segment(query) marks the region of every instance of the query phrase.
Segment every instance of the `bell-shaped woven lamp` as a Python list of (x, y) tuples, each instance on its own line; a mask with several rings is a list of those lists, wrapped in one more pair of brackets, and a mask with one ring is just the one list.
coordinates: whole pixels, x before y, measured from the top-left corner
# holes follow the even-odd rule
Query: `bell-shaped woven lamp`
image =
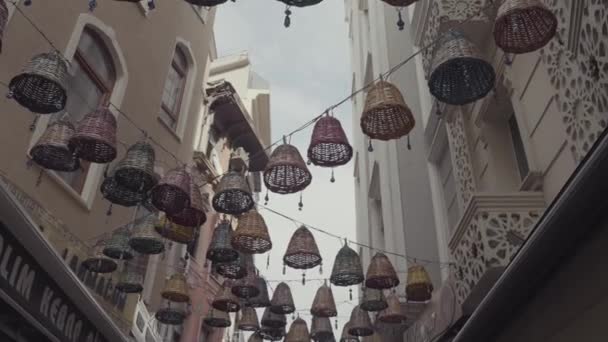
[(359, 342), (359, 341), (358, 337), (350, 334), (349, 332), (350, 326), (350, 322), (347, 322), (343, 327), (343, 328), (340, 340), (339, 342)]
[(258, 331), (260, 327), (256, 310), (252, 307), (241, 307), (241, 318), (238, 324), (238, 329), (245, 331)]
[(363, 270), (360, 258), (357, 252), (352, 249), (346, 244), (341, 248), (336, 256), (330, 278), (331, 283), (337, 286), (350, 286), (359, 284), (363, 282), (364, 278)]
[(129, 147), (125, 155), (119, 162), (114, 171), (114, 176), (119, 183), (129, 189), (136, 192), (147, 193), (158, 182), (154, 170), (155, 156), (155, 152), (151, 144), (146, 141), (139, 141)]
[(228, 312), (236, 312), (240, 310), (240, 303), (238, 298), (233, 294), (231, 290), (233, 283), (231, 280), (225, 280), (222, 286), (214, 299), (213, 298), (212, 305), (217, 310)]
[(129, 244), (130, 235), (130, 231), (125, 227), (121, 227), (113, 231), (111, 236), (106, 242), (105, 247), (102, 252), (107, 256), (114, 259), (129, 260), (134, 257), (134, 253), (132, 249)]
[(185, 226), (174, 223), (169, 220), (165, 215), (160, 218), (155, 225), (155, 229), (158, 234), (167, 239), (181, 244), (187, 244), (193, 241), (196, 237), (197, 231), (198, 233), (198, 228)]
[(122, 271), (119, 276), (117, 283), (116, 281), (115, 289), (121, 292), (128, 293), (139, 293), (143, 291), (144, 274), (142, 274), (142, 271), (136, 267), (136, 265), (130, 263), (126, 263)]
[(86, 115), (82, 120), (77, 123), (75, 133), (69, 141), (69, 145), (79, 158), (94, 163), (107, 163), (113, 161), (116, 157), (117, 153), (116, 144), (116, 135), (117, 125), (115, 115), (106, 107), (101, 107)]
[(143, 193), (130, 190), (123, 186), (118, 183), (113, 175), (110, 175), (103, 180), (100, 190), (104, 198), (110, 202), (114, 204), (120, 205), (126, 207), (132, 207), (137, 205), (141, 203), (146, 199), (146, 195)]
[(285, 282), (281, 282), (276, 287), (271, 300), (271, 304), (270, 309), (273, 313), (282, 314), (287, 314), (291, 313), (295, 311), (295, 307), (292, 295), (289, 287)]
[(313, 340), (319, 342), (325, 342), (334, 339), (333, 331), (329, 317), (323, 317), (313, 316), (311, 324), (311, 331), (310, 335)]
[(238, 258), (239, 254), (232, 246), (231, 241), (233, 232), (231, 224), (228, 220), (223, 220), (215, 227), (210, 245), (207, 251), (206, 258), (215, 263), (230, 262), (234, 261)]
[(106, 244), (106, 240), (100, 238), (96, 243), (91, 250), (91, 254), (83, 261), (82, 265), (89, 271), (93, 273), (98, 273), (102, 274), (114, 272), (117, 269), (118, 265), (116, 261), (112, 259), (107, 257), (103, 252)]
[(269, 251), (272, 247), (272, 243), (264, 218), (254, 209), (253, 209), (239, 217), (237, 228), (233, 234), (232, 239), (232, 246), (242, 252), (252, 254), (260, 254)]
[(494, 38), (497, 46), (507, 53), (521, 54), (531, 52), (539, 49), (545, 46), (556, 34), (558, 22), (554, 13), (550, 10), (539, 0), (505, 0), (499, 8), (494, 27)]
[(213, 308), (210, 308), (208, 314), (204, 319), (204, 323), (209, 327), (224, 328), (231, 326), (231, 321), (228, 312), (217, 310)]
[(285, 327), (279, 328), (274, 328), (266, 326), (262, 326), (258, 332), (258, 333), (264, 340), (275, 341), (280, 341), (286, 334), (286, 332)]
[(141, 219), (139, 222), (136, 222), (128, 242), (131, 248), (138, 253), (148, 255), (161, 254), (165, 249), (164, 241), (161, 236), (155, 231), (155, 224), (157, 219), (155, 214), (150, 214)]
[(8, 22), (9, 11), (7, 6), (5, 0), (0, 0), (0, 53), (2, 50), (2, 41), (4, 36), (4, 32), (6, 28), (6, 26)]
[(184, 0), (187, 2), (193, 5), (201, 7), (211, 7), (219, 5), (224, 3), (228, 1), (229, 0)]
[(34, 162), (40, 166), (46, 169), (65, 172), (71, 172), (77, 170), (80, 166), (79, 160), (74, 155), (68, 146), (69, 139), (72, 137), (75, 131), (73, 125), (65, 117), (51, 123), (46, 129), (34, 147), (30, 150), (30, 154)]
[(156, 312), (155, 317), (158, 322), (168, 325), (181, 325), (184, 321), (187, 315), (186, 307), (186, 303), (174, 303), (164, 299), (160, 309)]
[(376, 289), (389, 289), (398, 286), (400, 282), (395, 270), (392, 264), (386, 255), (380, 252), (377, 252), (372, 259), (368, 267), (365, 283), (365, 287)]
[(350, 335), (357, 336), (371, 336), (374, 332), (368, 312), (364, 311), (358, 306), (356, 306), (351, 313), (351, 317), (349, 322), (350, 326), (348, 331)]
[(252, 298), (258, 295), (260, 291), (257, 287), (257, 271), (254, 264), (253, 258), (251, 254), (242, 254), (245, 258), (245, 262), (247, 273), (243, 278), (236, 280), (233, 284), (232, 289), (232, 293), (239, 298), (246, 299)]
[(383, 310), (387, 308), (388, 306), (385, 296), (382, 290), (369, 288), (363, 288), (363, 298), (361, 299), (360, 306), (362, 310), (374, 312)]
[(184, 168), (178, 168), (169, 171), (152, 190), (151, 197), (152, 203), (158, 210), (163, 211), (169, 215), (178, 214), (190, 205), (190, 187), (191, 177)]
[(266, 281), (260, 276), (256, 276), (256, 286), (260, 292), (257, 296), (249, 299), (246, 303), (246, 305), (256, 308), (267, 307), (271, 305), (268, 292)]
[(308, 159), (315, 165), (325, 167), (334, 167), (344, 165), (350, 161), (353, 154), (353, 150), (343, 129), (339, 120), (332, 116), (327, 115), (321, 117), (316, 123), (314, 127), (308, 151)]
[(185, 276), (181, 273), (175, 273), (166, 281), (165, 287), (161, 293), (162, 298), (169, 300), (173, 302), (183, 303), (188, 302), (190, 298), (188, 292), (188, 287)]
[(492, 65), (484, 59), (475, 46), (465, 38), (461, 32), (452, 30), (445, 34), (435, 54), (432, 69), (428, 83), (431, 94), (440, 101), (452, 105), (466, 105), (484, 97), (494, 88), (496, 76)]
[(284, 341), (287, 342), (310, 342), (311, 338), (306, 321), (299, 317), (292, 322), (286, 337)]
[(392, 84), (383, 80), (380, 80), (373, 84), (367, 93), (366, 97), (364, 110), (360, 120), (360, 126), (364, 134), (373, 139), (386, 141), (400, 138), (409, 134), (416, 124), (412, 113), (398, 88)]
[(176, 224), (188, 227), (198, 227), (205, 223), (206, 219), (207, 219), (203, 202), (203, 197), (198, 187), (192, 178), (189, 185), (189, 205), (185, 207), (185, 209), (176, 214), (167, 214), (168, 219)]
[(264, 310), (264, 313), (261, 322), (262, 325), (268, 327), (276, 329), (277, 328), (282, 328), (286, 326), (286, 318), (284, 314), (280, 314), (272, 312), (269, 307)]
[(324, 317), (333, 317), (337, 316), (337, 311), (335, 302), (331, 288), (325, 284), (318, 289), (316, 294), (310, 311), (313, 316)]
[(322, 258), (315, 240), (309, 229), (304, 226), (302, 226), (296, 230), (292, 236), (283, 258), (284, 264), (295, 269), (309, 269), (317, 266), (322, 263)]
[(243, 174), (237, 171), (230, 171), (223, 175), (218, 185), (212, 200), (212, 205), (216, 212), (232, 215), (240, 215), (252, 209), (254, 205), (254, 201), (248, 184)]
[(22, 106), (35, 113), (44, 114), (56, 113), (64, 109), (67, 101), (66, 82), (68, 71), (67, 64), (63, 56), (56, 52), (38, 54), (32, 58), (21, 72), (21, 73), (12, 78), (9, 84), (9, 97), (13, 98)]
[(398, 298), (395, 294), (389, 294), (387, 298), (388, 307), (384, 310), (378, 315), (378, 320), (385, 323), (394, 324), (400, 324), (405, 323), (406, 317), (403, 313), (401, 309), (401, 305)]
[(300, 154), (296, 147), (290, 144), (284, 143), (276, 148), (272, 153), (264, 172), (264, 182), (268, 190), (275, 193), (284, 194), (296, 193), (305, 189), (312, 182), (312, 176)]
[(432, 298), (433, 286), (431, 279), (428, 273), (424, 267), (420, 265), (412, 265), (408, 270), (406, 290), (406, 296), (408, 301), (423, 302), (430, 300)]
[(212, 264), (216, 272), (226, 278), (233, 279), (241, 279), (247, 275), (247, 268), (246, 259), (239, 252), (237, 259), (233, 261), (229, 262), (219, 262)]

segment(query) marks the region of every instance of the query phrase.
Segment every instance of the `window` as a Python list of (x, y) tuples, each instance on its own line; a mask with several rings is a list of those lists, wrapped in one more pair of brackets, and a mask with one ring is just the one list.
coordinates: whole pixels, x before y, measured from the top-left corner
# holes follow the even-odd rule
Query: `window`
[(171, 129), (176, 130), (178, 121), (187, 78), (188, 66), (187, 60), (185, 55), (181, 48), (177, 47), (175, 50), (174, 54), (164, 87), (163, 91), (161, 104), (160, 117)]
[(528, 160), (527, 158), (523, 141), (515, 115), (511, 115), (508, 121), (508, 124), (513, 145), (515, 156), (520, 178), (523, 182), (530, 171)]
[[(109, 104), (110, 97), (116, 80), (116, 74), (113, 62), (110, 54), (100, 37), (92, 30), (86, 27), (83, 31), (71, 65), (72, 69), (67, 83), (69, 91), (73, 96), (68, 96), (66, 107), (66, 111), (73, 123), (77, 122), (97, 107)], [(57, 172), (62, 179), (77, 192), (81, 193), (85, 182), (90, 163), (81, 161), (81, 168), (74, 172)]]
[(445, 206), (447, 212), (448, 236), (450, 236), (454, 229), (460, 218), (460, 210), (457, 197), (457, 193), (455, 180), (449, 145), (446, 144), (442, 152), (437, 166), (442, 187)]

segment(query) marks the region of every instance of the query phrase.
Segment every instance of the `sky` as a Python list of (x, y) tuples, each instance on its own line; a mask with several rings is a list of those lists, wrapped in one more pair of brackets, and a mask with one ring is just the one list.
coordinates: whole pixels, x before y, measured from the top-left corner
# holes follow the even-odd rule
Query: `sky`
[[(291, 27), (283, 27), (285, 5), (277, 1), (252, 1), (238, 0), (218, 7), (215, 26), (218, 57), (248, 51), (254, 70), (269, 82), (271, 90), (272, 141), (276, 141), (322, 112), (326, 108), (347, 96), (351, 89), (351, 73), (349, 53), (348, 29), (342, 0), (329, 0), (308, 8), (292, 8)], [(355, 215), (353, 165), (352, 160), (348, 165), (335, 169), (335, 183), (330, 182), (331, 170), (309, 166), (313, 176), (312, 184), (303, 192), (303, 211), (298, 210), (299, 195), (281, 195), (270, 193), (269, 207), (302, 222), (350, 239), (355, 239)], [(261, 209), (269, 228), (273, 245), (270, 255), (270, 267), (266, 268), (267, 254), (256, 258), (256, 263), (262, 275), (271, 280), (298, 280), (289, 282), (297, 310), (305, 309), (300, 316), (310, 324), (311, 317), (309, 313), (317, 288), (322, 285), (322, 281), (307, 281), (305, 286), (301, 284), (302, 272), (288, 267), (284, 276), (282, 258), (290, 238), (297, 227), (296, 223)], [(336, 238), (313, 231), (323, 259), (323, 274), (319, 273), (319, 267), (306, 271), (306, 279), (329, 278), (335, 256), (343, 243)], [(348, 320), (353, 306), (346, 288), (331, 286), (338, 309), (338, 330), (333, 332), (339, 340), (343, 324)], [(334, 111), (352, 142), (351, 107), (349, 102)], [(305, 156), (312, 131), (312, 127), (292, 136), (291, 142)], [(271, 288), (276, 288), (277, 282), (269, 282)], [(353, 287), (353, 299), (358, 294)], [(259, 311), (260, 320), (263, 311)]]

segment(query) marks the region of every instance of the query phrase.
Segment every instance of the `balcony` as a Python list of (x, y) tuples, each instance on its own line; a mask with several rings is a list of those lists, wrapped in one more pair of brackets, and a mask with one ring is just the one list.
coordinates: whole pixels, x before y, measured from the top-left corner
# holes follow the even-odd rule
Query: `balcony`
[(519, 193), (495, 194), (477, 193), (472, 196), (452, 236), (449, 246), (455, 265), (457, 299), (462, 306), (464, 315), (470, 314), (481, 301), (498, 278), (511, 259), (528, 237), (545, 208), (544, 196), (539, 192), (517, 192)]

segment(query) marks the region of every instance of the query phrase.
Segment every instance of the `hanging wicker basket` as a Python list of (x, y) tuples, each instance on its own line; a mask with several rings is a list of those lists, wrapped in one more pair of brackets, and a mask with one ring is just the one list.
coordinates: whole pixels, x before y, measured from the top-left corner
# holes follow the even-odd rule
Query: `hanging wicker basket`
[(350, 326), (348, 331), (350, 335), (362, 337), (363, 336), (371, 336), (374, 332), (374, 330), (368, 313), (360, 308), (360, 306), (356, 306), (351, 313), (351, 317), (349, 322)]
[(151, 196), (152, 204), (159, 210), (164, 212), (169, 215), (172, 215), (180, 213), (190, 205), (190, 186), (191, 178), (184, 168), (177, 168), (168, 172), (152, 190)]
[(231, 290), (233, 282), (229, 280), (225, 280), (222, 286), (216, 296), (212, 301), (212, 305), (215, 309), (226, 312), (236, 312), (240, 310), (240, 306), (239, 299), (233, 294)]
[(68, 146), (68, 142), (75, 132), (74, 127), (67, 119), (62, 118), (49, 125), (34, 147), (30, 151), (30, 155), (35, 163), (46, 169), (65, 172), (73, 172), (80, 168), (80, 163)]
[(346, 244), (339, 250), (339, 251), (335, 259), (330, 279), (331, 283), (337, 286), (349, 286), (359, 284), (363, 282), (364, 278), (363, 270), (360, 258), (358, 254)]
[(238, 329), (245, 331), (254, 331), (252, 332), (258, 331), (260, 327), (257, 314), (255, 308), (249, 307), (241, 307), (241, 318), (238, 324)]
[(169, 220), (179, 225), (197, 228), (206, 222), (207, 219), (202, 195), (198, 187), (192, 179), (191, 180), (189, 186), (189, 205), (179, 213), (167, 216)]
[(309, 269), (317, 266), (322, 263), (322, 258), (320, 255), (319, 250), (313, 235), (305, 226), (301, 226), (293, 234), (289, 243), (283, 259), (284, 263), (288, 266), (295, 269)]
[(497, 17), (494, 27), (494, 38), (497, 46), (507, 53), (521, 54), (535, 51), (545, 46), (556, 34), (558, 22), (554, 13), (550, 10), (539, 0), (505, 0), (499, 8)]
[(415, 120), (411, 111), (406, 104), (404, 99), (397, 87), (386, 81), (380, 80), (371, 86), (366, 96), (365, 105), (363, 113), (360, 120), (360, 126), (364, 134), (370, 138), (385, 141), (397, 139), (409, 134), (415, 125)]
[(371, 312), (375, 312), (383, 310), (387, 308), (388, 306), (385, 296), (382, 290), (375, 289), (369, 288), (363, 288), (363, 297), (360, 303), (361, 309)]
[(295, 307), (292, 295), (289, 287), (286, 283), (282, 282), (277, 285), (272, 297), (270, 309), (273, 313), (285, 315), (286, 314), (292, 313), (295, 311)]
[(484, 97), (494, 88), (496, 76), (492, 65), (483, 58), (475, 46), (463, 36), (461, 32), (453, 30), (445, 34), (435, 55), (432, 69), (428, 83), (431, 94), (440, 101), (452, 105), (466, 105)]
[(390, 294), (387, 298), (388, 307), (379, 314), (378, 320), (385, 323), (394, 324), (402, 324), (406, 322), (406, 317), (403, 313), (401, 309), (401, 304), (398, 298), (395, 294)]
[(145, 141), (140, 141), (129, 147), (125, 156), (118, 164), (114, 171), (114, 175), (117, 181), (123, 186), (133, 191), (142, 193), (146, 193), (156, 185), (157, 181), (156, 175), (154, 171), (155, 156), (155, 152), (151, 144)]
[(173, 302), (184, 303), (189, 301), (190, 299), (188, 292), (188, 288), (185, 276), (180, 273), (175, 273), (166, 281), (165, 287), (161, 293), (162, 298), (169, 300)]
[(67, 69), (67, 65), (65, 59), (57, 52), (43, 53), (35, 56), (30, 60), (21, 73), (11, 79), (9, 86), (9, 97), (13, 98), (22, 106), (28, 109), (32, 112), (42, 114), (48, 114), (62, 111), (65, 107), (67, 99), (66, 85)]
[(307, 324), (302, 318), (298, 317), (293, 321), (285, 338), (284, 342), (310, 342), (311, 336), (310, 336)]
[(201, 7), (213, 7), (224, 3), (228, 1), (229, 0), (184, 0), (187, 2), (193, 5)]
[(214, 268), (217, 273), (226, 278), (233, 279), (241, 279), (247, 275), (247, 267), (245, 259), (240, 252), (236, 260), (229, 262), (222, 262), (214, 263)]
[(211, 242), (207, 251), (206, 258), (215, 263), (231, 262), (236, 260), (240, 254), (232, 247), (231, 241), (233, 232), (230, 221), (224, 220), (218, 224), (214, 230)]
[(349, 332), (350, 326), (350, 322), (347, 322), (343, 327), (342, 333), (341, 335), (340, 342), (359, 342), (359, 341), (358, 337), (350, 334)]
[(231, 322), (229, 314), (225, 312), (211, 308), (207, 316), (205, 317), (204, 322), (207, 326), (219, 328), (225, 328), (231, 326)]
[(311, 331), (310, 336), (314, 341), (318, 342), (335, 341), (335, 338), (333, 332), (332, 326), (329, 317), (323, 317), (313, 316), (311, 324)]
[(259, 254), (267, 252), (272, 248), (272, 244), (265, 221), (261, 215), (254, 209), (239, 217), (237, 228), (232, 237), (232, 243), (233, 247), (242, 252), (250, 254)]
[(161, 254), (165, 249), (165, 245), (163, 239), (155, 230), (155, 224), (157, 220), (156, 214), (150, 214), (142, 219), (141, 221), (136, 223), (129, 240), (130, 247), (137, 253), (148, 255)]
[(106, 242), (105, 247), (103, 250), (103, 254), (109, 257), (114, 259), (125, 260), (131, 260), (134, 256), (134, 252), (129, 244), (130, 234), (129, 230), (125, 227), (114, 230), (110, 238)]
[(287, 324), (285, 315), (283, 314), (279, 314), (271, 311), (271, 308), (266, 308), (263, 315), (261, 322), (263, 326), (275, 329), (284, 328)]
[(279, 328), (273, 328), (265, 326), (262, 326), (259, 332), (258, 333), (264, 340), (275, 341), (280, 341), (286, 334), (285, 327)]
[(318, 289), (316, 294), (310, 311), (313, 316), (324, 317), (333, 317), (337, 316), (337, 311), (335, 302), (331, 288), (325, 284)]
[(398, 286), (400, 282), (393, 265), (385, 254), (378, 252), (374, 256), (371, 261), (366, 274), (365, 286), (374, 289), (389, 289)]
[(235, 281), (232, 287), (232, 293), (239, 298), (246, 299), (252, 298), (259, 295), (260, 291), (257, 287), (257, 272), (254, 263), (253, 258), (251, 254), (244, 254), (247, 273), (244, 277)]
[(142, 203), (146, 200), (146, 194), (137, 192), (130, 190), (123, 186), (119, 184), (113, 176), (109, 176), (103, 179), (100, 191), (105, 199), (114, 204), (115, 204), (127, 207), (132, 207)]
[(268, 190), (275, 193), (284, 194), (296, 193), (305, 189), (312, 182), (312, 176), (308, 169), (297, 148), (292, 145), (285, 143), (276, 148), (272, 153), (269, 161), (264, 172), (264, 182)]
[(184, 303), (173, 303), (169, 301), (165, 300), (163, 306), (156, 312), (155, 317), (157, 321), (163, 324), (170, 325), (181, 325), (184, 321), (187, 316), (186, 308)]
[(101, 107), (96, 110), (86, 115), (81, 121), (77, 123), (75, 133), (69, 141), (69, 145), (79, 158), (94, 163), (107, 163), (113, 161), (116, 157), (117, 153), (116, 146), (116, 135), (117, 125), (115, 116), (107, 107)]
[(251, 194), (248, 183), (242, 174), (236, 171), (230, 171), (223, 176), (222, 176), (212, 200), (212, 205), (216, 212), (232, 215), (239, 215), (252, 209), (254, 205), (254, 201)]
[(120, 274), (117, 282), (115, 286), (115, 289), (121, 292), (126, 293), (139, 293), (143, 291), (144, 276), (141, 271), (134, 265), (129, 264), (125, 264), (124, 268)]
[(188, 244), (192, 242), (196, 237), (197, 232), (198, 228), (184, 226), (174, 223), (168, 220), (166, 216), (164, 216), (156, 222), (155, 229), (158, 234), (167, 239), (181, 244)]
[(433, 286), (431, 279), (428, 273), (424, 267), (420, 265), (414, 265), (408, 268), (408, 272), (406, 290), (406, 296), (408, 301), (423, 302), (429, 301), (432, 298)]
[(118, 265), (116, 261), (104, 255), (103, 251), (106, 243), (104, 239), (100, 239), (94, 246), (91, 251), (91, 255), (84, 260), (82, 264), (89, 272), (102, 274), (114, 272), (117, 269)]
[(327, 115), (320, 118), (316, 123), (313, 130), (311, 141), (308, 150), (308, 159), (315, 165), (325, 167), (334, 167), (344, 165), (350, 161), (353, 154), (353, 150), (343, 129), (339, 120), (332, 116)]
[(268, 292), (266, 281), (262, 277), (258, 276), (256, 278), (256, 286), (260, 292), (257, 296), (249, 299), (246, 303), (246, 305), (256, 308), (267, 307), (271, 305)]

